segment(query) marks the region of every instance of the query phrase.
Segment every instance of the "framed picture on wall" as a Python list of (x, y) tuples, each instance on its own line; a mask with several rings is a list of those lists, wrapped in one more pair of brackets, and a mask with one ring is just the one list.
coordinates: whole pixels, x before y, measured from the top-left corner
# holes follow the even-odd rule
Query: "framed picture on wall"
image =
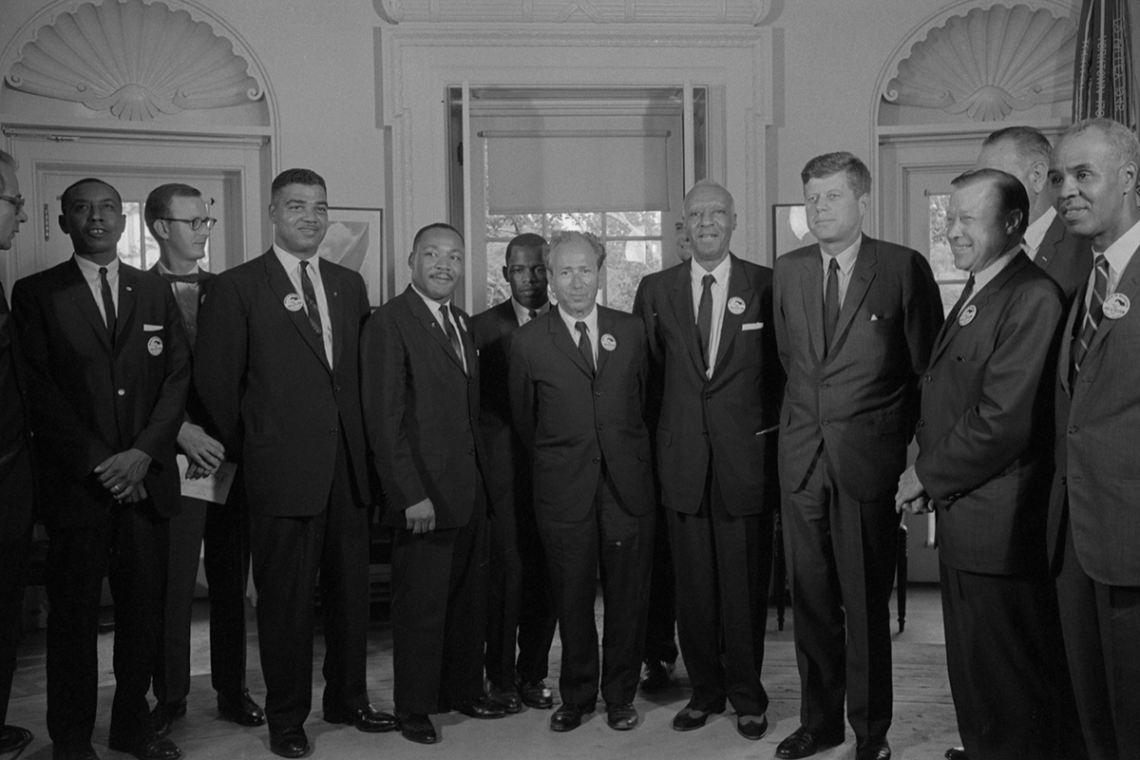
[(773, 252), (775, 258), (801, 247), (817, 242), (808, 227), (805, 206), (801, 204), (774, 204), (772, 208)]
[(378, 208), (340, 207), (328, 207), (329, 226), (326, 235), (318, 251), (320, 256), (360, 273), (365, 280), (370, 304), (374, 307), (381, 305), (383, 290), (383, 261), (382, 252), (383, 230), (383, 210)]

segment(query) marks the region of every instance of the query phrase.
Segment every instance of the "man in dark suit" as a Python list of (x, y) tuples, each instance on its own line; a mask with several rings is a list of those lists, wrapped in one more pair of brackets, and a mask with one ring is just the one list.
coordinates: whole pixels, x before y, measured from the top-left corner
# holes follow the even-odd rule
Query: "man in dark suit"
[(1105, 119), (1074, 124), (1060, 139), (1050, 169), (1060, 183), (1059, 212), (1072, 233), (1091, 240), (1095, 259), (1093, 274), (1070, 305), (1062, 337), (1056, 396), (1056, 467), (1049, 509), (1049, 546), (1061, 610), (1064, 641), (1084, 734), (1091, 758), (1119, 760), (1140, 757), (1140, 583), (1140, 496), (1135, 446), (1140, 434), (1140, 305), (1140, 213), (1136, 184), (1140, 171), (1140, 145), (1126, 127)]
[(1051, 469), (1051, 411), (1058, 328), (1063, 309), (1061, 288), (1029, 260), (1021, 245), (1030, 211), (1029, 197), (1017, 177), (995, 169), (979, 169), (953, 179), (947, 215), (947, 235), (957, 268), (970, 273), (965, 289), (938, 336), (921, 385), (921, 418), (917, 424), (918, 459), (900, 478), (895, 507), (917, 513), (937, 510), (940, 569), (948, 671), (963, 749), (950, 750), (948, 758), (976, 760), (1084, 758), (1064, 657), (1056, 597), (1047, 568), (1045, 545), (1046, 509)]
[[(18, 365), (21, 358), (4, 288), (0, 282), (0, 754), (19, 753), (33, 740), (33, 734), (26, 729), (5, 724), (21, 627), (24, 584), (32, 526), (32, 467), (27, 435), (25, 405)], [(21, 223), (27, 221), (16, 173), (16, 162), (9, 154), (0, 150), (0, 250), (10, 250)]]
[(13, 291), (13, 311), (29, 370), (28, 387), (44, 521), (50, 537), (46, 571), (50, 613), (47, 634), (47, 723), (55, 760), (96, 758), (90, 743), (97, 710), (98, 661), (96, 642), (103, 574), (107, 573), (115, 603), (114, 668), (117, 688), (112, 708), (109, 747), (144, 760), (170, 760), (182, 754), (175, 744), (151, 731), (147, 701), (160, 621), (167, 521), (179, 509), (179, 479), (175, 458), (175, 440), (183, 415), (190, 370), (189, 350), (173, 294), (162, 279), (119, 262), (116, 246), (126, 224), (118, 191), (99, 179), (83, 179), (64, 190), (59, 224), (74, 244), (75, 256), (59, 265), (20, 280)]
[(365, 419), (375, 463), (387, 501), (383, 523), (393, 529), (392, 566), (392, 600), (394, 699), (403, 737), (428, 745), (439, 740), (429, 715), (454, 709), (474, 718), (501, 718), (508, 712), (485, 697), (482, 677), (487, 603), (487, 497), (483, 477), (483, 440), (477, 421), (479, 406), (479, 366), (465, 313), (451, 302), (463, 274), (464, 246), (461, 235), (452, 226), (438, 222), (417, 231), (409, 259), (413, 279), (406, 291), (377, 310), (365, 326), (362, 351)]
[(1077, 289), (1085, 285), (1092, 267), (1091, 243), (1067, 229), (1055, 208), (1056, 193), (1049, 180), (1049, 165), (1052, 149), (1048, 139), (1038, 130), (1025, 126), (1014, 126), (995, 131), (986, 138), (976, 163), (976, 168), (989, 168), (1004, 171), (1018, 178), (1026, 190), (1030, 203), (1028, 227), (1023, 237), (1023, 247), (1028, 257), (1060, 285), (1067, 301)]
[[(221, 717), (249, 727), (265, 723), (264, 712), (251, 698), (245, 685), (246, 644), (244, 590), (249, 561), (248, 518), (240, 488), (231, 490), (227, 504), (218, 504), (183, 495), (180, 513), (169, 521), (169, 549), (162, 630), (153, 680), (156, 705), (152, 712), (152, 724), (157, 734), (167, 736), (175, 719), (185, 715), (190, 683), (190, 631), (192, 607), (204, 534), (206, 538), (205, 565), (210, 603), (210, 643), (211, 675)], [(144, 206), (144, 220), (159, 246), (159, 260), (151, 270), (170, 283), (192, 351), (196, 343), (198, 306), (205, 299), (211, 274), (199, 268), (214, 221), (199, 190), (184, 184), (164, 184), (151, 191)], [(225, 446), (202, 428), (200, 403), (192, 388), (187, 399), (187, 412), (177, 437), (178, 450), (188, 458), (187, 479), (198, 479), (214, 473), (225, 458)]]
[[(532, 452), (535, 513), (549, 565), (563, 651), (559, 683), (562, 704), (550, 720), (554, 732), (577, 729), (584, 715), (594, 711), (600, 685), (610, 728), (632, 730), (640, 720), (632, 702), (637, 690), (645, 631), (655, 518), (649, 438), (644, 419), (647, 354), (644, 327), (636, 317), (596, 305), (599, 272), (605, 257), (605, 247), (592, 235), (574, 232), (558, 234), (543, 251), (558, 308), (518, 330), (512, 341), (509, 379), (512, 414), (527, 451)], [(598, 641), (594, 610), (599, 563), (604, 602), (603, 659), (599, 668)]]
[(487, 460), (484, 471), (491, 500), (489, 582), (485, 667), (490, 699), (515, 714), (523, 704), (544, 710), (553, 706), (553, 695), (544, 682), (557, 618), (553, 607), (549, 577), (535, 519), (527, 453), (512, 424), (508, 388), (508, 360), (511, 335), (519, 327), (550, 310), (542, 249), (546, 242), (540, 235), (529, 233), (517, 236), (508, 243), (503, 275), (510, 287), (512, 298), (472, 318), (472, 330), (480, 371), (480, 426), (485, 440)]
[(895, 570), (899, 519), (892, 500), (918, 413), (917, 383), (942, 320), (941, 301), (928, 261), (916, 251), (864, 237), (861, 231), (872, 181), (866, 166), (850, 153), (830, 153), (811, 159), (802, 171), (808, 226), (819, 242), (776, 259), (774, 320), (780, 356), (789, 377), (780, 422), (779, 457), (784, 539), (791, 570), (795, 641), (801, 684), (801, 726), (777, 747), (777, 758), (801, 758), (844, 741), (844, 706), (857, 737), (857, 760), (885, 760), (892, 755), (886, 736), (892, 720), (892, 665), (888, 606)]
[(357, 273), (316, 256), (329, 224), (325, 180), (308, 169), (289, 169), (274, 178), (269, 213), (274, 225), (274, 245), (263, 255), (215, 277), (199, 314), (194, 379), (207, 424), (229, 456), (238, 456), (247, 498), (262, 669), (267, 689), (265, 706), (272, 752), (284, 757), (301, 757), (310, 749), (303, 725), (311, 709), (314, 599), (319, 575), (325, 639), (323, 715), (326, 722), (348, 724), (368, 733), (395, 729), (395, 718), (369, 706), (366, 671), (368, 610), (369, 488), (359, 375), (359, 334), (369, 307), (364, 281)]

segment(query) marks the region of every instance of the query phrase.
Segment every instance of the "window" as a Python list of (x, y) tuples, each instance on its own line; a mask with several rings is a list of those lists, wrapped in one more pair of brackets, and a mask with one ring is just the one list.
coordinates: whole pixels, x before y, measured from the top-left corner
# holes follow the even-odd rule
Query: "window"
[(510, 298), (509, 285), (500, 277), (494, 275), (505, 262), (505, 253), (509, 241), (519, 234), (536, 233), (547, 239), (559, 231), (578, 231), (592, 233), (604, 243), (607, 255), (599, 291), (598, 303), (624, 311), (631, 312), (638, 284), (643, 275), (662, 270), (662, 211), (628, 212), (601, 212), (563, 212), (486, 216), (486, 247), (489, 275), (487, 279), (487, 304), (494, 305)]
[(946, 213), (950, 194), (929, 194), (929, 258), (936, 282), (940, 289), (944, 311), (944, 315), (949, 313), (961, 295), (968, 277), (967, 273), (956, 268), (947, 236)]

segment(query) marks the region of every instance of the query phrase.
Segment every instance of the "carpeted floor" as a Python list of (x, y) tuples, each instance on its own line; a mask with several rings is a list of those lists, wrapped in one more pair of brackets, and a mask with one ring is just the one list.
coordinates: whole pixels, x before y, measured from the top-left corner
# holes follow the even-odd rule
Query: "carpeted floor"
[[(798, 727), (798, 685), (790, 613), (784, 631), (778, 631), (774, 609), (770, 615), (763, 680), (771, 698), (769, 734), (757, 742), (746, 741), (735, 732), (731, 714), (714, 718), (702, 729), (682, 734), (670, 729), (671, 718), (687, 702), (689, 690), (683, 664), (679, 663), (673, 688), (651, 695), (640, 695), (635, 703), (644, 721), (634, 731), (619, 733), (607, 728), (603, 712), (597, 712), (573, 733), (555, 734), (548, 729), (549, 711), (530, 710), (496, 721), (477, 721), (455, 713), (434, 718), (443, 740), (435, 746), (414, 745), (395, 734), (367, 735), (348, 727), (326, 724), (319, 718), (323, 641), (317, 635), (313, 702), (317, 709), (305, 725), (316, 757), (331, 760), (392, 760), (426, 758), (437, 760), (589, 759), (638, 760), (704, 760), (708, 758), (771, 758), (778, 743)], [(897, 760), (936, 760), (958, 740), (945, 666), (940, 600), (937, 587), (922, 585), (909, 588), (905, 632), (895, 634), (894, 655), (895, 717), (889, 738)], [(207, 609), (205, 603), (196, 603), (193, 631), (192, 683), (187, 716), (178, 722), (171, 736), (191, 760), (272, 758), (265, 728), (244, 729), (218, 718), (208, 672)], [(37, 738), (21, 757), (29, 760), (51, 760), (51, 748), (45, 729), (44, 636), (41, 631), (24, 636), (7, 722), (33, 730)], [(371, 626), (368, 677), (371, 699), (381, 709), (392, 710), (391, 632), (386, 621)], [(111, 633), (100, 637), (101, 686), (98, 722), (93, 744), (100, 755), (112, 760), (129, 757), (105, 749), (113, 688), (111, 669)], [(259, 666), (255, 628), (251, 621), (249, 643), (249, 686), (259, 703), (265, 693)], [(854, 738), (849, 728), (845, 745), (815, 755), (822, 760), (849, 760), (854, 757)], [(548, 684), (556, 689), (560, 648), (556, 638)]]

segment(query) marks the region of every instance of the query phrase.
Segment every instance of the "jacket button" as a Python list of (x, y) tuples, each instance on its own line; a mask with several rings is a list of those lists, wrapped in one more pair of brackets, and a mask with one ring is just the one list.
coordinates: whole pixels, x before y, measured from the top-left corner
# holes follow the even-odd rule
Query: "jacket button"
[(824, 419), (823, 421), (822, 419), (821, 425), (825, 427), (829, 425), (829, 421), (828, 419)]
[(599, 397), (603, 395), (603, 392), (600, 390), (595, 390), (594, 393), (594, 395)]
[(596, 456), (592, 458), (592, 460), (595, 464), (596, 463), (600, 462), (600, 456)]
[(604, 429), (604, 424), (599, 423), (596, 428), (600, 431)]
[(925, 420), (921, 419), (917, 422), (917, 428), (921, 428), (925, 425)]
[(470, 455), (474, 455), (474, 453), (475, 453), (473, 448), (469, 448), (468, 450), (468, 454)]
[(705, 399), (707, 401), (711, 401), (713, 397), (712, 394), (706, 394)]
[(1074, 425), (1075, 426), (1070, 426), (1067, 431), (1070, 434), (1074, 434), (1078, 431), (1078, 427)]
[(1060, 479), (1061, 486), (1062, 485), (1066, 485), (1067, 481), (1067, 477), (1063, 475)]
[(825, 389), (829, 387), (829, 383), (825, 381), (821, 382), (819, 387), (823, 389)]

